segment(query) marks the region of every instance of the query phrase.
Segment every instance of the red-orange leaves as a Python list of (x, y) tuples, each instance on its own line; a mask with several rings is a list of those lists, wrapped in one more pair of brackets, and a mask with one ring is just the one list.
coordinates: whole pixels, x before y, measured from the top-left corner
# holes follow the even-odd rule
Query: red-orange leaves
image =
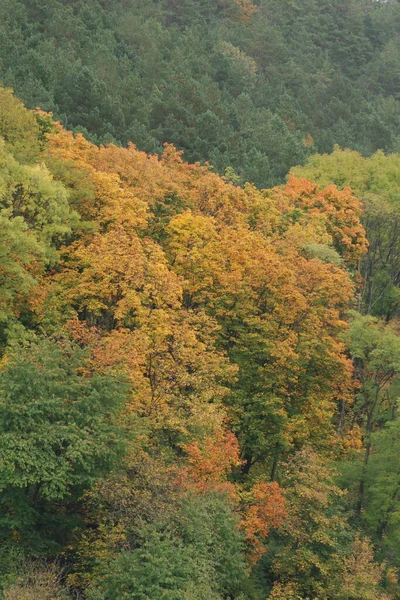
[(260, 482), (254, 485), (249, 492), (243, 495), (245, 504), (244, 515), (242, 521), (242, 526), (251, 549), (250, 557), (252, 562), (255, 563), (266, 550), (264, 543), (264, 539), (268, 536), (271, 529), (280, 527), (286, 517), (285, 499), (282, 488), (275, 482), (268, 483)]
[(237, 439), (232, 432), (221, 429), (212, 437), (207, 438), (201, 442), (195, 441), (183, 447), (187, 455), (188, 466), (181, 469), (179, 476), (179, 482), (183, 489), (190, 490), (200, 493), (211, 489), (222, 492), (227, 492), (233, 499), (236, 495), (235, 486), (227, 481), (227, 477), (232, 470), (232, 468), (241, 464), (239, 456), (239, 445)]

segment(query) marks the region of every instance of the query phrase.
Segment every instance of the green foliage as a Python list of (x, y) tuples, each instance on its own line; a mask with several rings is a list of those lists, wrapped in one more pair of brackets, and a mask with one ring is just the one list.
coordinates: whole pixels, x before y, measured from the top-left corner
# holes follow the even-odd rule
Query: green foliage
[(325, 263), (332, 263), (339, 266), (344, 262), (338, 252), (333, 248), (329, 246), (321, 244), (312, 243), (307, 245), (305, 249), (306, 254), (311, 258), (316, 258), (320, 260)]
[(390, 326), (374, 317), (369, 315), (366, 316), (353, 312), (351, 322), (347, 337), (350, 351), (359, 374), (361, 382), (367, 384), (369, 378), (372, 386), (386, 386), (400, 370), (400, 338)]
[(78, 223), (78, 215), (70, 209), (66, 190), (62, 184), (54, 179), (44, 164), (24, 165), (17, 162), (7, 150), (7, 145), (0, 143), (0, 207), (22, 223), (25, 228), (35, 232), (39, 242), (42, 246), (47, 263), (53, 263), (57, 261), (57, 248)]
[(3, 325), (15, 316), (21, 296), (26, 296), (35, 284), (35, 279), (29, 268), (37, 262), (40, 264), (44, 257), (44, 248), (32, 233), (28, 231), (27, 226), (22, 217), (12, 217), (11, 210), (3, 209), (0, 213), (0, 321)]
[(363, 517), (370, 528), (381, 542), (387, 555), (399, 556), (400, 544), (400, 471), (397, 458), (400, 449), (399, 445), (400, 435), (400, 421), (398, 415), (394, 420), (389, 422), (379, 431), (372, 435), (372, 452), (366, 476), (365, 508)]
[(132, 547), (114, 556), (105, 563), (98, 565), (95, 570), (95, 579), (88, 594), (89, 600), (98, 600), (116, 596), (120, 598), (135, 599), (205, 600), (240, 599), (246, 588), (248, 576), (243, 552), (244, 548), (243, 540), (235, 517), (232, 513), (225, 497), (218, 494), (208, 494), (201, 497), (191, 496), (179, 500), (176, 513), (169, 524), (155, 521), (139, 527), (132, 541)]
[(150, 598), (157, 600), (218, 600), (222, 598), (214, 588), (209, 565), (198, 557), (194, 549), (186, 546), (177, 538), (168, 533), (163, 533), (149, 529), (145, 533), (146, 538), (143, 544), (137, 549), (122, 553), (108, 565), (104, 573), (98, 578), (99, 584), (98, 588), (88, 593), (88, 600), (105, 600), (116, 596), (122, 600), (146, 600)]
[(123, 406), (127, 392), (126, 384), (110, 376), (93, 373), (87, 365), (87, 353), (67, 341), (39, 340), (24, 348), (18, 348), (7, 355), (0, 377), (1, 382), (0, 421), (0, 452), (1, 460), (0, 481), (2, 514), (0, 526), (3, 540), (9, 544), (11, 535), (23, 545), (28, 545), (31, 537), (46, 540), (47, 535), (60, 540), (63, 513), (57, 505), (60, 501), (76, 502), (87, 487), (117, 464), (123, 453), (125, 432), (120, 423), (117, 427), (115, 415)]
[(35, 162), (38, 158), (41, 150), (40, 135), (40, 128), (33, 112), (29, 111), (20, 100), (15, 97), (10, 89), (0, 87), (0, 135), (4, 140), (6, 145), (6, 149), (19, 161), (23, 163), (30, 163)]
[[(32, 326), (31, 311), (28, 305), (33, 288), (38, 284), (46, 268), (54, 267), (59, 259), (59, 247), (77, 227), (79, 220), (78, 214), (70, 208), (67, 192), (63, 185), (54, 179), (44, 164), (23, 164), (28, 156), (23, 153), (29, 149), (36, 148), (34, 155), (37, 159), (37, 151), (39, 131), (37, 127), (26, 131), (14, 117), (14, 109), (18, 117), (22, 116), (28, 124), (36, 123), (32, 112), (27, 110), (8, 91), (0, 87), (0, 101), (4, 110), (3, 131), (4, 139), (0, 139), (0, 343), (2, 347), (7, 341), (9, 328), (14, 326), (14, 321), (18, 316), (25, 325)], [(27, 145), (19, 148), (18, 143), (24, 139)]]
[(69, 127), (86, 134), (94, 141), (117, 140), (124, 144), (131, 140), (146, 152), (159, 152), (166, 141), (184, 150), (189, 161), (210, 161), (221, 174), (230, 166), (243, 179), (264, 187), (279, 183), (293, 165), (303, 163), (312, 151), (329, 152), (335, 143), (369, 154), (380, 148), (389, 151), (397, 150), (400, 136), (398, 85), (399, 55), (396, 24), (400, 21), (398, 3), (369, 0), (310, 0), (302, 2), (263, 0), (253, 3), (234, 0), (203, 1), (183, 0), (108, 2), (95, 0), (66, 3), (59, 0), (4, 0), (0, 5), (2, 32), (0, 38), (0, 79), (12, 86), (29, 107), (50, 110)]
[(189, 497), (183, 501), (182, 516), (182, 524), (179, 528), (185, 544), (193, 544), (196, 551), (204, 560), (208, 560), (214, 572), (213, 576), (219, 593), (224, 598), (238, 598), (245, 588), (247, 577), (247, 571), (244, 556), (244, 541), (238, 525), (238, 519), (231, 510), (226, 497), (218, 494), (210, 494), (200, 497)]
[(372, 447), (372, 434), (393, 416), (397, 401), (397, 392), (396, 380), (400, 371), (400, 338), (390, 326), (369, 315), (365, 316), (354, 312), (347, 336), (347, 344), (352, 357), (356, 376), (359, 382), (359, 390), (355, 396), (354, 405), (349, 416), (360, 427), (364, 434), (365, 451), (360, 459), (363, 463), (358, 476), (359, 483), (356, 503), (358, 515), (360, 514), (364, 503), (365, 487)]

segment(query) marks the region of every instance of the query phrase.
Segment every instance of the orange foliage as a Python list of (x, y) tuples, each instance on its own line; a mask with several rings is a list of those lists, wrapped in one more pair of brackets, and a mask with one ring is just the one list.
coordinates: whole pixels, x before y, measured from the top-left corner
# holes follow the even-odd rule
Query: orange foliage
[(266, 550), (262, 539), (267, 537), (271, 529), (281, 527), (287, 515), (285, 505), (285, 500), (282, 488), (275, 482), (267, 483), (263, 482), (259, 482), (252, 487), (246, 498), (246, 506), (244, 510), (244, 516), (242, 520), (242, 526), (245, 532), (247, 540), (251, 548), (250, 557), (252, 563), (256, 562)]
[(232, 468), (241, 464), (239, 456), (239, 445), (237, 439), (232, 432), (225, 430), (219, 430), (213, 438), (207, 438), (201, 443), (195, 441), (183, 446), (187, 456), (188, 466), (181, 468), (177, 481), (183, 489), (200, 493), (210, 490), (215, 490), (223, 493), (227, 493), (233, 500), (236, 499), (236, 490), (234, 485), (226, 481), (227, 477), (230, 473)]
[(324, 189), (320, 190), (318, 185), (305, 179), (300, 179), (290, 174), (288, 184), (283, 188), (274, 188), (270, 194), (291, 227), (296, 221), (303, 225), (318, 218), (324, 223), (327, 232), (330, 236), (335, 247), (349, 264), (354, 264), (366, 252), (368, 245), (366, 238), (365, 231), (360, 222), (362, 207), (361, 203), (353, 194), (350, 188), (339, 190), (335, 185), (331, 185)]
[[(63, 312), (97, 330), (96, 361), (110, 363), (127, 374), (133, 385), (132, 409), (152, 418), (158, 425), (186, 433), (195, 413), (203, 424), (216, 413), (225, 414), (220, 402), (231, 384), (246, 387), (246, 377), (251, 379), (254, 392), (272, 402), (280, 419), (279, 440), (284, 448), (309, 443), (328, 448), (336, 440), (331, 420), (339, 400), (350, 400), (352, 367), (339, 338), (346, 326), (342, 313), (348, 308), (354, 291), (350, 275), (340, 265), (307, 255), (310, 243), (334, 248), (352, 266), (366, 249), (365, 235), (359, 221), (360, 203), (348, 190), (340, 191), (334, 186), (321, 190), (310, 182), (292, 177), (286, 186), (261, 192), (249, 184), (240, 189), (203, 166), (186, 164), (174, 146), (166, 145), (162, 156), (149, 156), (130, 145), (126, 149), (111, 145), (98, 147), (59, 128), (49, 136), (48, 162), (69, 189), (74, 206), (90, 224), (83, 224), (81, 235), (63, 251), (61, 267), (43, 285), (37, 302), (47, 307), (54, 290), (63, 303)], [(248, 410), (247, 406), (227, 407), (237, 420)]]
[[(162, 247), (151, 236), (154, 218), (150, 208), (165, 209), (164, 197), (177, 192), (180, 184), (189, 187), (194, 169), (183, 163), (178, 152), (167, 146), (162, 160), (137, 151), (133, 146), (123, 149), (112, 145), (99, 148), (88, 142), (80, 134), (76, 137), (60, 128), (49, 139), (49, 152), (53, 167), (73, 188), (78, 172), (91, 184), (82, 187), (92, 197), (81, 196), (77, 208), (84, 218), (94, 219), (96, 227), (85, 228), (80, 237), (63, 251), (61, 269), (52, 279), (48, 293), (55, 287), (80, 320), (84, 319), (91, 333), (73, 328), (75, 333), (86, 338), (85, 343), (94, 343), (93, 354), (96, 365), (113, 366), (128, 376), (133, 388), (132, 409), (152, 418), (160, 426), (185, 432), (187, 426), (195, 426), (196, 419), (203, 423), (214, 419), (214, 408), (207, 403), (220, 399), (226, 392), (223, 381), (231, 379), (237, 369), (230, 365), (222, 352), (215, 349), (217, 326), (214, 320), (200, 311), (190, 312), (182, 308), (183, 289), (179, 276), (171, 269)], [(208, 176), (207, 168), (199, 168), (201, 175)]]

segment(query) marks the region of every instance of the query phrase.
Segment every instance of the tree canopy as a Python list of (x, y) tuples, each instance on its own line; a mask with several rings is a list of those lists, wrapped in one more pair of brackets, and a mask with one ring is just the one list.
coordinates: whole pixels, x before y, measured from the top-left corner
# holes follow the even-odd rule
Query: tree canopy
[(0, 19), (2, 23), (0, 77), (4, 84), (12, 86), (30, 108), (40, 107), (55, 114), (68, 127), (84, 133), (94, 142), (116, 141), (126, 145), (130, 140), (147, 153), (161, 152), (163, 143), (168, 142), (183, 150), (188, 161), (209, 161), (222, 175), (230, 166), (241, 181), (250, 181), (262, 187), (269, 187), (282, 181), (291, 167), (304, 162), (312, 152), (331, 152), (334, 143), (368, 154), (380, 149), (390, 152), (399, 151), (400, 115), (398, 70), (400, 57), (397, 35), (400, 19), (399, 2), (368, 0), (307, 0), (303, 2), (267, 0), (164, 0), (113, 2), (102, 0), (63, 2), (59, 0), (3, 0), (0, 4)]
[(0, 596), (6, 600), (319, 600), (395, 600), (399, 595), (400, 491), (398, 394), (400, 363), (399, 310), (399, 158), (398, 71), (399, 3), (367, 0), (307, 0), (303, 2), (264, 0), (165, 0), (146, 2), (4, 0), (0, 5), (0, 77), (15, 88), (26, 105), (7, 87), (0, 87)]

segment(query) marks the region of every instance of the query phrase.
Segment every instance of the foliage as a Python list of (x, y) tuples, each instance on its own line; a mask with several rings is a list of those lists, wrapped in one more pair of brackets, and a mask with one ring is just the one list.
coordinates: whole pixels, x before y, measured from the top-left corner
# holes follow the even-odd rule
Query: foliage
[(399, 130), (399, 51), (397, 39), (400, 7), (396, 1), (356, 0), (307, 0), (302, 2), (266, 0), (201, 0), (162, 0), (117, 2), (76, 0), (66, 3), (61, 0), (3, 0), (0, 6), (0, 19), (2, 24), (0, 78), (7, 85), (11, 85), (30, 108), (40, 107), (55, 114), (67, 126), (88, 135), (96, 142), (120, 141), (123, 145), (131, 141), (147, 153), (160, 152), (166, 140), (185, 152), (185, 159), (192, 161), (209, 161), (221, 174), (230, 166), (245, 181), (250, 181), (261, 187), (269, 187), (282, 181), (291, 167), (303, 163), (312, 152), (331, 152), (334, 142), (369, 155), (379, 149), (391, 152), (398, 150)]
[(341, 188), (349, 186), (363, 203), (363, 223), (366, 229), (369, 245), (368, 252), (361, 262), (359, 270), (363, 280), (363, 286), (360, 291), (359, 306), (361, 311), (390, 319), (397, 316), (399, 304), (399, 280), (400, 267), (398, 259), (399, 253), (399, 228), (400, 190), (398, 173), (400, 166), (400, 154), (385, 155), (381, 150), (367, 158), (354, 151), (344, 150), (337, 147), (331, 155), (316, 155), (311, 157), (307, 165), (293, 170), (294, 174), (308, 177), (324, 186), (334, 183)]
[(0, 137), (4, 140), (6, 150), (20, 162), (29, 164), (37, 161), (41, 150), (40, 137), (40, 128), (34, 113), (26, 109), (22, 102), (15, 97), (11, 89), (0, 87), (0, 111), (1, 115), (0, 126)]
[(66, 600), (70, 597), (62, 582), (62, 572), (58, 564), (48, 564), (38, 561), (26, 561), (20, 566), (18, 579), (4, 591), (4, 596), (5, 600)]
[(160, 534), (156, 532), (147, 532), (144, 544), (138, 549), (123, 553), (108, 566), (106, 572), (99, 580), (99, 588), (89, 592), (88, 598), (92, 600), (105, 599), (118, 594), (121, 599), (132, 599), (143, 600), (150, 597), (156, 600), (166, 599), (215, 600), (221, 598), (214, 590), (206, 564), (199, 563), (195, 556), (192, 556), (189, 548), (183, 546), (181, 542), (167, 534)]
[[(232, 512), (223, 495), (210, 492), (200, 498), (192, 495), (186, 495), (179, 499), (172, 515), (154, 514), (155, 521), (150, 520), (145, 524), (139, 520), (134, 523), (125, 521), (124, 534), (117, 534), (114, 520), (114, 532), (109, 528), (103, 531), (103, 539), (95, 542), (95, 552), (91, 547), (83, 548), (86, 560), (95, 556), (94, 576), (88, 597), (101, 598), (118, 593), (131, 597), (144, 598), (151, 593), (151, 597), (238, 598), (246, 585), (247, 575), (243, 552), (244, 548), (242, 536), (237, 524), (237, 518)], [(123, 551), (118, 547), (123, 539)]]
[(398, 438), (399, 420), (397, 416), (394, 420), (389, 422), (381, 429), (372, 434), (371, 445), (372, 445), (370, 458), (365, 473), (365, 491), (364, 508), (362, 516), (373, 534), (383, 547), (385, 556), (397, 556), (400, 539), (399, 520), (399, 485), (400, 479), (399, 475), (398, 462), (395, 457), (398, 450)]
[(25, 546), (43, 541), (51, 543), (62, 536), (63, 511), (56, 507), (59, 501), (78, 502), (83, 491), (116, 464), (121, 459), (125, 434), (121, 423), (117, 426), (115, 417), (126, 399), (126, 385), (109, 376), (97, 374), (88, 369), (86, 352), (66, 341), (43, 340), (33, 342), (28, 348), (17, 348), (5, 356), (3, 369), (0, 374), (1, 384), (0, 422), (1, 438), (1, 467), (0, 482), (2, 511), (1, 526), (3, 541), (12, 533), (13, 540)]
[(283, 548), (276, 553), (273, 564), (273, 570), (277, 578), (271, 596), (275, 599), (284, 600), (294, 598), (324, 598), (335, 599), (354, 598), (389, 599), (380, 586), (383, 578), (384, 565), (373, 564), (373, 550), (368, 540), (360, 539), (357, 535), (351, 540), (352, 533), (346, 522), (340, 502), (343, 492), (333, 483), (334, 471), (323, 463), (318, 456), (308, 450), (304, 450), (294, 458), (288, 466), (286, 475), (289, 479), (286, 492), (288, 516), (283, 526), (281, 535), (285, 541)]
[[(306, 599), (387, 598), (397, 593), (396, 562), (389, 554), (397, 549), (397, 472), (395, 466), (397, 415), (398, 334), (396, 321), (385, 323), (372, 316), (349, 313), (360, 285), (358, 268), (369, 246), (361, 222), (362, 204), (352, 191), (329, 181), (325, 187), (293, 174), (285, 185), (264, 190), (240, 182), (235, 164), (221, 178), (207, 165), (185, 163), (183, 153), (168, 143), (160, 154), (149, 155), (130, 144), (125, 149), (111, 142), (98, 146), (81, 134), (73, 135), (42, 112), (27, 111), (6, 89), (1, 97), (10, 111), (10, 132), (25, 124), (35, 139), (30, 157), (18, 144), (20, 133), (0, 146), (0, 196), (3, 243), (0, 255), (1, 339), (0, 362), (0, 588), (12, 598), (46, 595), (105, 600), (113, 597), (224, 600)], [(159, 3), (157, 16), (168, 15), (169, 27), (183, 33), (187, 19), (201, 29), (198, 15), (208, 23), (221, 19), (251, 33), (266, 6), (225, 0), (215, 5), (180, 2)], [(91, 103), (96, 97), (110, 124), (120, 118), (108, 102), (104, 86), (96, 84), (87, 70), (71, 66), (69, 77), (79, 83), (82, 104), (75, 103), (75, 87), (61, 89), (68, 106), (100, 128), (102, 118)], [(231, 40), (218, 38), (219, 68), (228, 71), (231, 90), (258, 85), (259, 62)], [(119, 11), (119, 6), (76, 4), (62, 7), (65, 29), (85, 14), (85, 25), (102, 32), (104, 11)], [(26, 3), (26, 17), (39, 19), (47, 3)], [(149, 35), (128, 18), (123, 36)], [(208, 113), (201, 131), (215, 131), (215, 119)], [(53, 0), (51, 22), (58, 22), (60, 4)], [(157, 71), (157, 52), (150, 54), (148, 64)], [(180, 79), (181, 92), (195, 100), (185, 82)], [(342, 472), (338, 481), (331, 462), (336, 461)], [(139, 3), (131, 12), (156, 8)], [(366, 533), (378, 543), (376, 556)], [(160, 93), (154, 88), (151, 102), (159, 102)], [(276, 138), (278, 153), (288, 150)], [(337, 481), (349, 486), (347, 497)], [(8, 19), (25, 18), (18, 11)]]

